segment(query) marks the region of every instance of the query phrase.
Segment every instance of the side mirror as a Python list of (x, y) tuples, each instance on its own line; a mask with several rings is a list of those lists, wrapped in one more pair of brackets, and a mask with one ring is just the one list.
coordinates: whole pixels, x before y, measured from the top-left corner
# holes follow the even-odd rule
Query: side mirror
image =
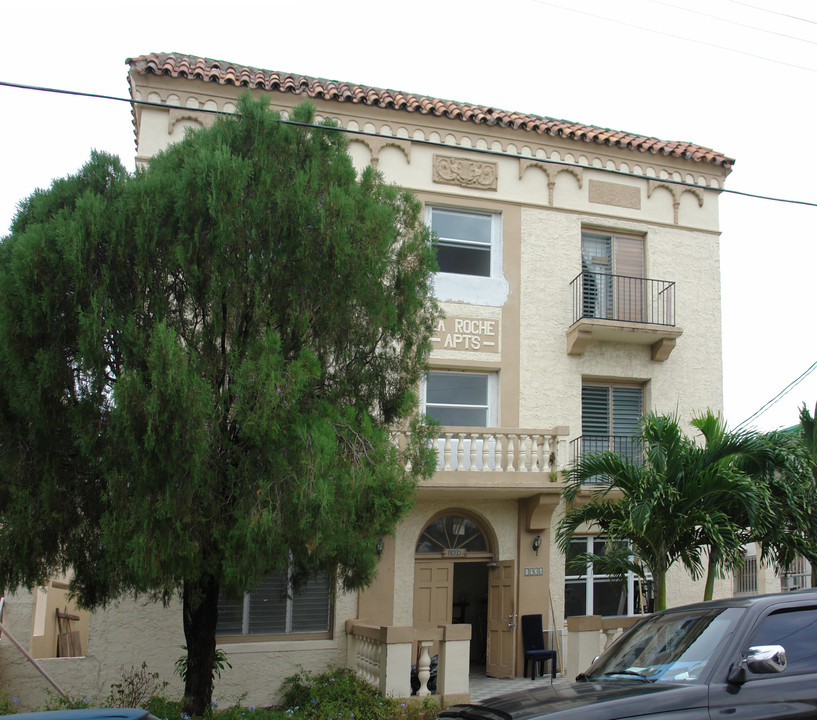
[(755, 674), (775, 674), (784, 671), (787, 665), (786, 651), (781, 645), (768, 645), (766, 646), (754, 646), (749, 648), (746, 654), (737, 665), (733, 665), (727, 677), (727, 682), (740, 684), (746, 681), (746, 674), (747, 670)]
[(779, 673), (785, 670), (787, 663), (786, 653), (784, 648), (779, 645), (769, 645), (767, 646), (760, 646), (750, 647), (747, 653), (745, 660), (746, 666), (752, 673), (759, 674), (768, 674)]

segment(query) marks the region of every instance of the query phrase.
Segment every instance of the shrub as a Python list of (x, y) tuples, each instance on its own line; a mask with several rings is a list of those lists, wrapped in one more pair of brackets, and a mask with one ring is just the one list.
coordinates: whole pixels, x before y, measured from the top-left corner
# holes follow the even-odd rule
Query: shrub
[(132, 666), (129, 671), (121, 670), (121, 681), (112, 685), (107, 701), (108, 706), (126, 708), (145, 707), (152, 697), (161, 695), (168, 685), (167, 681), (159, 681), (159, 673), (147, 671), (146, 663), (144, 661), (138, 670)]
[(12, 697), (6, 690), (0, 690), (0, 715), (16, 714), (18, 711), (18, 700), (16, 697)]
[(443, 707), (436, 699), (429, 697), (422, 701), (403, 702), (381, 696), (368, 684), (359, 678), (350, 669), (332, 669), (317, 675), (302, 671), (286, 679), (281, 687), (280, 694), (286, 717), (296, 720), (433, 720)]
[(46, 704), (40, 709), (45, 711), (58, 710), (80, 709), (91, 708), (94, 704), (89, 697), (79, 697), (67, 695), (58, 695), (54, 694), (49, 691)]

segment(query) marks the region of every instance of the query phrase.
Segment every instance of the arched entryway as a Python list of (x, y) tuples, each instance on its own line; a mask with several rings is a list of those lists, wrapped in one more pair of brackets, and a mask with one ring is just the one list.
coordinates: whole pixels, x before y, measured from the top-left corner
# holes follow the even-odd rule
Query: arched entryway
[(415, 550), (414, 623), (415, 627), (436, 627), (443, 624), (468, 623), (472, 628), (470, 662), (475, 667), (484, 666), (487, 674), (498, 677), (513, 676), (514, 638), (513, 624), (515, 599), (514, 561), (498, 562), (495, 537), (486, 521), (470, 512), (451, 509), (431, 518), (419, 535)]

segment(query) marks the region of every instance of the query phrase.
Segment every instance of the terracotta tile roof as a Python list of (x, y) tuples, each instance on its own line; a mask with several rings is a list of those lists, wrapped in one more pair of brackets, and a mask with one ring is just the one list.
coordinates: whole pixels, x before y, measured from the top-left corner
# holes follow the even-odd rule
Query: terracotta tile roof
[(325, 79), (254, 68), (227, 62), (176, 53), (154, 53), (125, 60), (139, 74), (165, 75), (273, 91), (287, 92), (313, 99), (335, 100), (456, 119), (477, 124), (494, 125), (587, 142), (658, 154), (731, 168), (735, 161), (711, 149), (686, 142), (675, 142), (568, 121), (433, 98), (425, 96)]

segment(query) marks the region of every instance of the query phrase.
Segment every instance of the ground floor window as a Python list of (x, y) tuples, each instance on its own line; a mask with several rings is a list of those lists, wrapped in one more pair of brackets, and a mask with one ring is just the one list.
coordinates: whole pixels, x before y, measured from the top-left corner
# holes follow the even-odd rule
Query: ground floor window
[(326, 634), (330, 631), (331, 601), (329, 583), (325, 577), (312, 578), (296, 593), (293, 588), (289, 570), (282, 570), (265, 578), (256, 589), (232, 600), (222, 593), (219, 599), (219, 616), (216, 635), (225, 636), (253, 636), (309, 634), (321, 633)]
[(623, 582), (606, 574), (594, 571), (593, 563), (587, 563), (583, 573), (572, 564), (577, 557), (585, 553), (599, 555), (604, 555), (608, 540), (593, 536), (572, 538), (566, 559), (565, 580), (565, 617), (580, 615), (594, 615), (611, 616), (640, 614), (645, 607), (645, 612), (649, 612), (652, 606), (652, 593), (651, 582), (637, 578), (633, 573), (628, 573)]

